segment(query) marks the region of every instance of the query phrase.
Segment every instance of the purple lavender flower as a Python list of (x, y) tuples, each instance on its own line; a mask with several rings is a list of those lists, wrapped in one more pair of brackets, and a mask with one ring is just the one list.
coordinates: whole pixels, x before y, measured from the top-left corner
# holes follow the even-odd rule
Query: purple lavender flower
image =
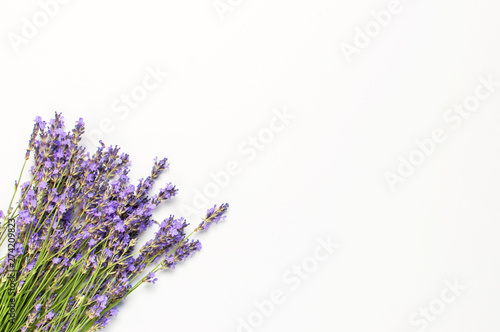
[(163, 269), (174, 269), (178, 263), (183, 261), (194, 254), (197, 251), (201, 250), (202, 246), (200, 240), (193, 240), (189, 241), (184, 241), (181, 245), (176, 248), (174, 253), (166, 257), (162, 264)]
[(151, 272), (147, 275), (147, 277), (145, 281), (151, 283), (155, 284), (158, 279), (156, 277), (155, 273)]
[(223, 215), (227, 210), (229, 206), (226, 202), (225, 204), (222, 204), (218, 209), (216, 205), (215, 205), (211, 208), (207, 210), (207, 212), (206, 216), (197, 228), (196, 230), (207, 230), (209, 226), (213, 223), (216, 223), (226, 218), (227, 217)]
[(102, 309), (104, 309), (106, 306), (108, 299), (109, 298), (103, 295), (99, 295), (94, 298), (98, 306)]
[(14, 247), (14, 256), (17, 256), (15, 257), (22, 255), (24, 252), (24, 247), (22, 243), (16, 243)]
[(48, 320), (50, 320), (55, 316), (53, 312), (53, 311), (51, 311), (44, 317)]
[(32, 271), (36, 263), (36, 260), (32, 260), (26, 267), (26, 269), (28, 272)]
[(121, 220), (119, 220), (114, 226), (115, 230), (121, 233), (123, 233), (126, 229), (124, 222)]
[(166, 158), (159, 160), (157, 159), (159, 158), (155, 158), (155, 165), (154, 165), (152, 170), (151, 177), (152, 179), (156, 179), (164, 170), (168, 168), (169, 165)]
[(43, 119), (39, 116), (38, 115), (35, 119), (35, 123), (37, 124), (40, 129), (40, 130), (44, 130), (46, 126), (46, 122), (42, 120)]
[(96, 320), (93, 326), (95, 329), (99, 329), (103, 328), (108, 325), (111, 320), (110, 318), (117, 315), (118, 311), (116, 308), (112, 308), (112, 309), (105, 313), (100, 319)]

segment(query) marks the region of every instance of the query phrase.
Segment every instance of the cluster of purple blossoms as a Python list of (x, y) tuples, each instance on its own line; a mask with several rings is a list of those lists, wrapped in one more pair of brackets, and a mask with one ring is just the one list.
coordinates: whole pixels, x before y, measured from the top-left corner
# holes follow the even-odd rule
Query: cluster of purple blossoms
[(220, 221), (225, 219), (226, 217), (224, 214), (227, 210), (229, 206), (226, 202), (219, 207), (217, 208), (216, 204), (212, 208), (208, 209), (206, 217), (203, 220), (196, 230), (207, 230), (213, 223), (217, 223)]
[[(107, 325), (111, 317), (117, 314), (116, 305), (143, 283), (156, 283), (158, 271), (172, 268), (202, 248), (199, 240), (190, 240), (186, 232), (189, 225), (184, 218), (169, 217), (159, 223), (153, 220), (153, 213), (158, 205), (176, 195), (178, 189), (169, 182), (155, 194), (150, 195), (154, 182), (169, 166), (167, 159), (155, 159), (151, 174), (136, 185), (130, 184), (129, 175), (130, 158), (116, 146), (106, 147), (103, 143), (92, 155), (80, 143), (85, 128), (81, 118), (70, 132), (64, 131), (64, 118), (58, 113), (48, 124), (37, 116), (26, 154), (26, 161), (33, 158), (30, 181), (15, 186), (20, 196), (17, 206), (10, 206), (5, 215), (1, 210), (0, 245), (7, 239), (8, 220), (15, 220), (15, 242), (8, 248), (11, 259), (3, 258), (0, 262), (0, 293), (2, 304), (0, 311), (0, 331), (96, 331)], [(212, 224), (224, 219), (228, 204), (210, 208), (202, 222), (193, 232), (205, 230)], [(8, 294), (11, 277), (14, 270), (16, 309), (16, 320), (12, 321), (5, 303), (14, 296)], [(160, 224), (155, 236), (139, 249), (135, 246), (140, 235), (153, 224)], [(146, 271), (150, 266), (155, 266), (150, 272)]]

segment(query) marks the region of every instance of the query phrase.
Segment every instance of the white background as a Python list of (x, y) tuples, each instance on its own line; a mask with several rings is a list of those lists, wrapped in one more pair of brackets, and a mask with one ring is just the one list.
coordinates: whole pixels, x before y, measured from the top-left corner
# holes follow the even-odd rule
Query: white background
[[(83, 116), (89, 132), (96, 133), (102, 121), (113, 128), (102, 135), (106, 144), (117, 144), (132, 157), (134, 179), (148, 175), (154, 156), (167, 156), (172, 168), (160, 181), (173, 181), (181, 190), (175, 200), (158, 211), (157, 219), (181, 212), (183, 204), (192, 205), (196, 192), (213, 182), (210, 173), (223, 171), (229, 161), (236, 160), (241, 172), (219, 187), (208, 203), (230, 202), (228, 220), (200, 236), (205, 248), (171, 273), (160, 273), (158, 284), (142, 287), (129, 297), (106, 331), (189, 331), (224, 332), (237, 331), (242, 321), (255, 325), (239, 331), (346, 331), (407, 332), (420, 330), (413, 319), (422, 307), (438, 313), (428, 320), (427, 331), (499, 331), (500, 263), (500, 129), (500, 86), (456, 128), (442, 118), (449, 108), (473, 95), (482, 77), (500, 81), (499, 2), (494, 0), (460, 1), (403, 0), (388, 24), (348, 61), (340, 46), (353, 43), (357, 31), (374, 22), (372, 12), (387, 8), (389, 1), (259, 0), (232, 1), (231, 10), (219, 15), (212, 1), (72, 1), (60, 5), (54, 16), (16, 49), (11, 40), (42, 10), (38, 2), (6, 0), (0, 3), (0, 80), (1, 202), (8, 203), (36, 114), (48, 119), (56, 112), (62, 112), (69, 125)], [(401, 157), (406, 158), (417, 149), (415, 141), (429, 138), (436, 127), (444, 131), (447, 137), (393, 192), (383, 175), (397, 170)], [(273, 110), (285, 108), (296, 117), (250, 160), (238, 148), (252, 136), (259, 135), (274, 117)], [(125, 116), (114, 112), (113, 103), (142, 83), (150, 67), (170, 74)], [(295, 265), (310, 262), (319, 240), (329, 238), (341, 245), (295, 288), (284, 279)], [(255, 302), (267, 301), (274, 290), (282, 290), (285, 300), (260, 322)], [(467, 287), (445, 305), (441, 295), (447, 292), (447, 280)], [(201, 214), (188, 217), (194, 226)]]

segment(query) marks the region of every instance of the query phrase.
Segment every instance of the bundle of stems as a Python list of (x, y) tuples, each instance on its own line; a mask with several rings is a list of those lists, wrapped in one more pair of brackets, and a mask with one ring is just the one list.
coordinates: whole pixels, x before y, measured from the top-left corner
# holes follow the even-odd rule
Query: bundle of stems
[[(188, 224), (184, 218), (171, 216), (160, 222), (154, 220), (152, 215), (159, 204), (174, 197), (178, 189), (169, 183), (155, 194), (149, 195), (154, 182), (168, 166), (167, 159), (155, 159), (151, 174), (138, 182), (136, 186), (132, 185), (128, 176), (130, 163), (128, 154), (121, 153), (117, 146), (107, 147), (103, 144), (91, 155), (80, 143), (84, 130), (83, 119), (79, 120), (71, 131), (65, 132), (63, 115), (57, 114), (48, 124), (37, 116), (19, 179), (16, 182), (13, 196), (5, 213), (0, 210), (0, 246), (7, 246), (7, 254), (0, 258), (0, 331), (39, 331), (56, 332), (94, 331), (104, 328), (117, 312), (116, 306), (132, 292), (145, 283), (156, 283), (158, 271), (172, 268), (201, 249), (201, 242), (189, 238), (193, 233), (205, 230), (212, 224), (224, 219), (228, 204), (223, 204), (209, 209), (199, 225), (188, 236), (186, 231)], [(153, 238), (140, 247), (135, 248), (139, 235), (155, 223), (159, 226)], [(20, 184), (27, 167), (30, 174), (30, 180)], [(19, 197), (18, 203), (14, 204), (15, 197)]]

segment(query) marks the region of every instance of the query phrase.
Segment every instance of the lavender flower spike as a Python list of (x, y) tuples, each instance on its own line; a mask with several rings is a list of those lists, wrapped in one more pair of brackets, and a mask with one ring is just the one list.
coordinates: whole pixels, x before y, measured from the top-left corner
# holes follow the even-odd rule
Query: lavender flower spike
[(206, 216), (200, 224), (195, 230), (196, 231), (203, 230), (207, 230), (211, 224), (216, 223), (217, 223), (221, 220), (223, 220), (227, 217), (223, 215), (227, 210), (230, 204), (226, 203), (222, 204), (218, 209), (216, 205), (215, 206), (207, 210), (207, 212)]

